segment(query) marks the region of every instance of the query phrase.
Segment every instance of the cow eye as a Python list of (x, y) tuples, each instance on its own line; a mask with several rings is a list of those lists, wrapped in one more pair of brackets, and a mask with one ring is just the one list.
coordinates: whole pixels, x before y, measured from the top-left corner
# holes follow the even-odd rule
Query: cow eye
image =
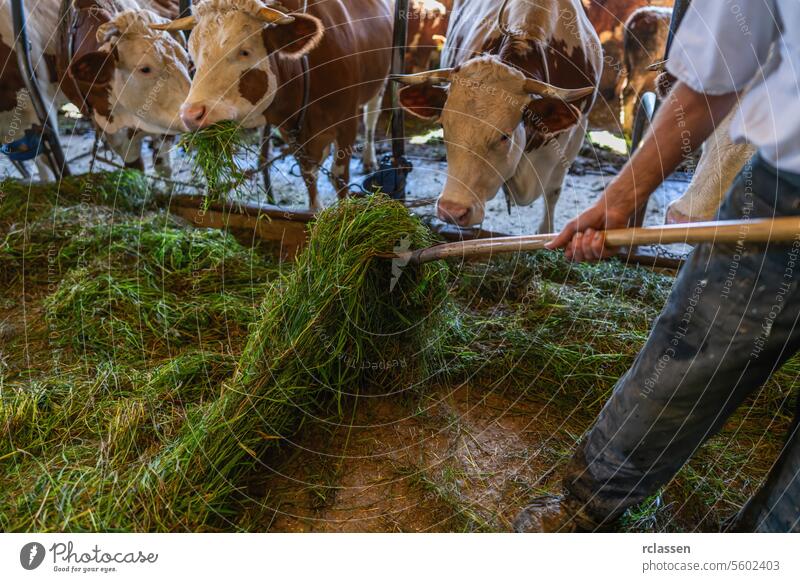
[(239, 52), (239, 56), (242, 57), (246, 58), (250, 56), (250, 51), (249, 51), (245, 49), (241, 49)]
[(139, 72), (146, 75), (151, 73), (152, 72), (152, 68), (149, 66), (143, 66), (139, 68)]
[(500, 141), (504, 143), (505, 142), (509, 141), (511, 139), (509, 135), (505, 133), (501, 133)]

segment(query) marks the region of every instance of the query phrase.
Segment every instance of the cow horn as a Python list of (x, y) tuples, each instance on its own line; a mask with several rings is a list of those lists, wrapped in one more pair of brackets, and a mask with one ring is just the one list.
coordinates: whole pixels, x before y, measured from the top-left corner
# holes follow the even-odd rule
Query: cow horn
[(568, 102), (576, 101), (589, 95), (595, 91), (595, 87), (587, 87), (576, 89), (566, 89), (557, 87), (544, 82), (533, 79), (526, 79), (524, 89), (528, 93), (555, 98)]
[(99, 43), (104, 44), (109, 41), (116, 36), (120, 36), (120, 31), (116, 24), (112, 21), (101, 24), (97, 29), (96, 34), (96, 39)]
[(267, 7), (261, 7), (257, 13), (256, 18), (265, 22), (281, 25), (289, 24), (295, 20), (293, 17), (273, 8)]
[(390, 75), (389, 79), (393, 81), (408, 85), (418, 85), (428, 83), (440, 83), (449, 82), (453, 69), (451, 68), (444, 68), (420, 73), (410, 74), (402, 74)]
[(184, 17), (162, 24), (151, 24), (149, 28), (162, 31), (174, 31), (191, 30), (197, 23), (195, 16), (190, 16)]

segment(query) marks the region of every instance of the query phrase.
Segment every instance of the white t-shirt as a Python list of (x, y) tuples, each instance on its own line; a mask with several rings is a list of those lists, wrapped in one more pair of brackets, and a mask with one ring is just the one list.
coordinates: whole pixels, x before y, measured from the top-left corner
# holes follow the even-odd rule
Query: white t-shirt
[[(748, 141), (756, 146), (763, 157), (773, 165), (789, 172), (800, 173), (800, 0), (694, 0), (686, 13), (672, 45), (667, 64), (668, 71), (696, 91), (711, 94), (721, 94), (744, 90), (752, 80), (752, 86), (743, 96), (731, 127), (731, 138), (737, 142)], [(767, 63), (774, 42), (777, 62)]]

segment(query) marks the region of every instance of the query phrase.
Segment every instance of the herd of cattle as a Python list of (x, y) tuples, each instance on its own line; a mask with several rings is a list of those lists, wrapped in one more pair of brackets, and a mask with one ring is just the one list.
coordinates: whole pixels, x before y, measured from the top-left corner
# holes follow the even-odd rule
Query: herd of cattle
[[(28, 0), (30, 52), (45, 100), (55, 109), (70, 101), (93, 122), (109, 146), (122, 156), (127, 166), (142, 168), (141, 146), (144, 135), (170, 136), (230, 119), (250, 128), (276, 126), (294, 147), (312, 207), (318, 207), (317, 180), (321, 163), (333, 152), (331, 179), (340, 195), (346, 194), (352, 153), (361, 148), (365, 169), (375, 168), (374, 134), (390, 67), (394, 7), (391, 0), (281, 0), (198, 0), (190, 17), (178, 18), (177, 0)], [(593, 107), (600, 103), (620, 109), (623, 129), (629, 132), (636, 99), (644, 92), (669, 86), (670, 79), (650, 69), (664, 54), (672, 0), (410, 0), (406, 73), (393, 79), (401, 84), (400, 105), (413, 115), (442, 124), (447, 153), (447, 179), (436, 208), (441, 219), (464, 227), (482, 221), (486, 202), (502, 190), (520, 206), (544, 196), (545, 212), (539, 231), (553, 231), (553, 212), (567, 171), (582, 145)], [(735, 174), (751, 153), (750, 146), (730, 143), (725, 122), (708, 142), (688, 192), (671, 206), (667, 220), (686, 221), (710, 218)], [(39, 123), (17, 66), (9, 0), (0, 0), (0, 135), (5, 143), (13, 142)], [(163, 139), (154, 159), (157, 169), (169, 173), (168, 138)], [(365, 123), (365, 147), (355, 147), (360, 119)], [(40, 156), (37, 161), (41, 177), (52, 175)]]

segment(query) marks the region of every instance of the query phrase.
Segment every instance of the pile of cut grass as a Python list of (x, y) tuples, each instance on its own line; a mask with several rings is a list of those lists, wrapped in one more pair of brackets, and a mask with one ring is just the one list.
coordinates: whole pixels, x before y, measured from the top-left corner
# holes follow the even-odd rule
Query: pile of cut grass
[[(222, 384), (235, 370), (236, 356), (248, 339), (248, 326), (255, 321), (267, 281), (277, 275), (277, 265), (220, 231), (192, 228), (164, 213), (142, 213), (89, 204), (60, 207), (61, 199), (53, 195), (36, 201), (37, 219), (28, 222), (25, 206), (7, 214), (9, 227), (1, 231), (0, 269), (8, 283), (0, 308), (0, 484), (0, 530), (72, 531), (141, 530), (135, 507), (124, 511), (123, 501), (143, 465), (176, 439), (189, 413), (219, 396)], [(131, 199), (136, 193), (135, 181), (104, 200)], [(90, 181), (104, 182), (110, 177), (100, 175)]]
[(219, 395), (219, 387), (235, 368), (235, 358), (230, 354), (190, 349), (158, 364), (152, 363), (144, 368), (108, 360), (95, 362), (92, 366), (64, 364), (55, 373), (29, 381), (0, 381), (3, 388), (0, 400), (0, 486), (5, 493), (0, 498), (0, 528), (6, 531), (142, 531), (145, 525), (138, 522), (137, 508), (126, 505), (125, 501), (138, 484), (135, 480), (143, 462), (174, 441), (191, 411)]
[(58, 256), (62, 247), (96, 225), (114, 224), (115, 214), (129, 216), (142, 215), (152, 209), (154, 194), (143, 175), (135, 171), (127, 170), (117, 172), (82, 175), (66, 178), (55, 184), (29, 182), (24, 183), (8, 179), (0, 182), (0, 283), (10, 285), (23, 280), (30, 284), (42, 279), (60, 277), (70, 265), (61, 266)]
[(170, 216), (158, 214), (146, 220), (94, 226), (62, 247), (57, 255), (57, 264), (73, 266), (44, 304), (54, 344), (85, 355), (112, 357), (116, 360), (147, 359), (151, 355), (192, 345), (243, 342), (247, 336), (247, 327), (254, 317), (261, 298), (259, 290), (275, 273), (274, 266), (252, 251), (244, 248), (230, 235), (222, 231), (180, 228)]
[(56, 209), (80, 204), (87, 205), (101, 205), (121, 211), (140, 211), (149, 206), (152, 199), (152, 192), (147, 180), (140, 172), (132, 170), (124, 170), (119, 172), (84, 174), (65, 178), (56, 184), (18, 181), (11, 178), (0, 181), (0, 227), (5, 228), (13, 224), (27, 224), (42, 218), (42, 213)]
[[(345, 202), (325, 212), (312, 229), (310, 244), (293, 269), (268, 285), (253, 274), (275, 275), (222, 233), (173, 227), (164, 216), (91, 227), (59, 243), (58, 259), (67, 274), (43, 303), (48, 347), (60, 350), (57, 368), (42, 374), (26, 369), (0, 374), (0, 432), (2, 436), (0, 486), (13, 493), (0, 503), (0, 526), (7, 530), (70, 531), (163, 531), (225, 529), (236, 507), (240, 483), (272, 446), (290, 438), (310, 416), (338, 416), (340, 399), (363, 390), (401, 391), (424, 376), (426, 361), (436, 356), (439, 307), (445, 299), (445, 267), (440, 264), (392, 272), (392, 262), (375, 255), (392, 251), (401, 240), (414, 247), (431, 244), (430, 233), (403, 206), (379, 197)], [(221, 298), (234, 292), (242, 312), (231, 315), (229, 306), (218, 309), (219, 321), (210, 321)], [(267, 293), (260, 311), (250, 301)], [(236, 352), (241, 352), (234, 377), (230, 377)]]
[(208, 202), (223, 200), (228, 192), (235, 189), (246, 177), (245, 172), (239, 168), (236, 159), (244, 141), (241, 127), (238, 123), (231, 121), (224, 121), (182, 136), (178, 145), (186, 151), (194, 154), (193, 162), (195, 166), (202, 174), (206, 181), (208, 197)]
[[(254, 326), (234, 377), (218, 399), (199, 409), (188, 419), (180, 439), (150, 463), (141, 481), (154, 502), (165, 506), (191, 529), (204, 528), (221, 521), (231, 510), (231, 496), (244, 475), (256, 465), (269, 446), (291, 437), (308, 417), (338, 413), (337, 400), (373, 385), (385, 392), (397, 391), (423, 378), (429, 362), (437, 353), (438, 312), (446, 299), (445, 268), (440, 264), (402, 269), (392, 287), (392, 263), (376, 255), (393, 251), (402, 239), (415, 248), (431, 243), (431, 233), (401, 205), (384, 197), (345, 200), (323, 212), (311, 229), (309, 245), (291, 272), (272, 285), (267, 294), (258, 324)], [(144, 502), (145, 512), (152, 512), (150, 527), (163, 528), (164, 508)]]

